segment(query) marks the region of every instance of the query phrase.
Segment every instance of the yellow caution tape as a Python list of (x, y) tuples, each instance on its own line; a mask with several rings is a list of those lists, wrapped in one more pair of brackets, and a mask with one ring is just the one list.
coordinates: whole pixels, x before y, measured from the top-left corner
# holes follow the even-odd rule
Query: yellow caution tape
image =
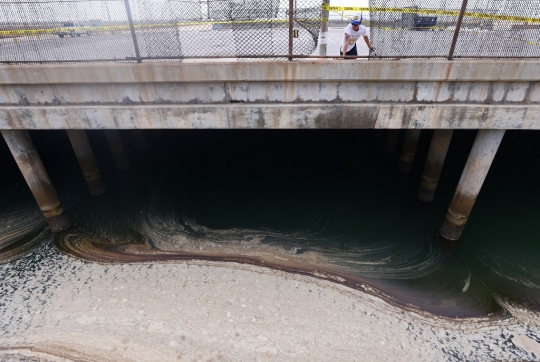
[[(500, 34), (495, 32), (487, 32), (483, 34), (495, 37), (512, 40), (518, 42), (522, 42), (534, 46), (540, 46), (540, 43), (535, 42), (522, 39), (514, 37), (506, 36)], [(387, 31), (398, 30), (400, 31), (405, 30), (416, 30), (419, 28), (404, 28), (398, 27), (400, 28), (384, 27), (373, 26), (371, 27)], [(443, 27), (434, 26), (432, 27), (426, 27), (426, 29), (435, 29), (439, 31), (443, 31), (454, 32), (454, 30), (447, 29)], [(480, 32), (474, 29), (473, 33), (478, 33)]]
[(346, 7), (332, 6), (325, 4), (323, 6), (323, 10), (334, 11), (370, 11), (370, 8), (368, 7)]
[[(430, 9), (400, 8), (374, 7), (352, 7), (330, 6), (325, 4), (323, 6), (323, 10), (334, 11), (360, 11), (373, 12), (400, 13), (419, 14), (436, 15), (459, 16), (461, 11), (452, 10)], [(520, 22), (535, 24), (540, 24), (540, 18), (527, 17), (507, 15), (491, 14), (476, 12), (465, 12), (463, 16), (481, 19)]]
[[(129, 30), (129, 25), (120, 25), (118, 26), (107, 26), (76, 28), (59, 28), (39, 29), (17, 30), (4, 30), (0, 31), (0, 38), (26, 36), (37, 36), (47, 34), (66, 33), (68, 34), (73, 31), (78, 31), (96, 33), (110, 31), (125, 31)], [(406, 8), (353, 7), (344, 7), (323, 5), (323, 10), (334, 11), (362, 11), (379, 12), (402, 13), (419, 14), (440, 15), (459, 16), (460, 12), (453, 10), (422, 9)], [(540, 18), (521, 17), (504, 15), (488, 14), (476, 12), (466, 12), (464, 16), (480, 19), (509, 21), (518, 22), (523, 22), (531, 24), (540, 24)], [(207, 25), (222, 24), (276, 23), (288, 23), (289, 19), (256, 19), (258, 20), (216, 21), (180, 22), (175, 24), (179, 26)], [(164, 28), (176, 25), (169, 23), (162, 24), (139, 24), (135, 25), (135, 29), (157, 28)], [(307, 19), (295, 19), (295, 23), (319, 21), (328, 21), (328, 18), (317, 18)], [(534, 42), (527, 42), (532, 45), (538, 45)], [(382, 28), (381, 29), (390, 30), (393, 28)], [(441, 28), (436, 26), (429, 29)], [(348, 15), (344, 17), (350, 18)]]
[[(73, 31), (96, 33), (110, 31), (124, 31), (130, 29), (128, 25), (121, 25), (117, 26), (103, 26), (95, 27), (73, 28), (58, 28), (40, 29), (18, 30), (6, 30), (0, 31), (0, 37), (9, 37), (48, 34), (64, 33), (68, 34)], [(157, 24), (137, 24), (133, 27), (136, 29), (165, 28), (173, 26), (213, 25), (216, 24), (239, 24), (262, 23), (266, 23), (270, 24), (275, 23), (288, 23), (289, 19), (258, 19), (254, 20), (222, 21), (208, 21), (186, 22), (182, 22), (174, 24), (169, 23)], [(314, 18), (294, 19), (294, 23), (328, 21), (328, 19)]]

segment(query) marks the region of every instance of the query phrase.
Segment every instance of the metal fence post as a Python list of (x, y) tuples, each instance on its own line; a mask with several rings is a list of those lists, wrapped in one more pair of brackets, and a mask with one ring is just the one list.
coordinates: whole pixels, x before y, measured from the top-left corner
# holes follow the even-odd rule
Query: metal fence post
[(459, 34), (462, 23), (463, 18), (467, 7), (468, 0), (463, 0), (462, 6), (460, 12), (457, 22), (452, 42), (450, 50), (448, 57), (448, 60), (453, 60), (453, 57)]
[(130, 7), (129, 0), (124, 0), (124, 2), (128, 19), (129, 24), (134, 45), (137, 62), (141, 63), (142, 62), (139, 49), (136, 35), (133, 21)]
[(292, 61), (293, 47), (293, 30), (294, 10), (294, 0), (289, 0), (289, 47), (288, 52), (289, 56), (287, 60)]
[(323, 6), (321, 23), (319, 37), (319, 56), (327, 56), (327, 44), (328, 28), (327, 21), (329, 17), (329, 10), (326, 10), (329, 5), (330, 0), (323, 0), (322, 5)]

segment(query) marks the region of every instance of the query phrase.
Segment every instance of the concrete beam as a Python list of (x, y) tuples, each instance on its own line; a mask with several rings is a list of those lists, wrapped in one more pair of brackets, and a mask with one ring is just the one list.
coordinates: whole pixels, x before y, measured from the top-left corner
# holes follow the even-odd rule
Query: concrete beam
[(401, 174), (405, 175), (409, 175), (411, 173), (418, 142), (422, 130), (416, 129), (408, 129), (406, 132), (402, 147), (398, 165), (398, 170)]
[(385, 104), (363, 103), (331, 104), (327, 103), (302, 104), (224, 104), (202, 105), (112, 105), (86, 106), (10, 106), (0, 107), (0, 129), (156, 129), (300, 129), (304, 128), (387, 129), (521, 129), (525, 130), (540, 129), (540, 105), (434, 104)]
[(32, 193), (49, 225), (52, 232), (59, 232), (67, 229), (71, 226), (71, 222), (65, 214), (62, 204), (58, 197), (54, 187), (27, 131), (9, 131), (3, 130), (2, 134), (14, 158)]
[(102, 195), (107, 189), (102, 178), (86, 133), (84, 130), (67, 130), (67, 133), (77, 158), (87, 184), (91, 195)]
[(0, 67), (0, 129), (62, 129), (215, 128), (341, 128), (540, 129), (540, 63), (521, 61), (407, 61), (341, 62), (325, 61), (276, 62), (213, 62), (183, 63), (38, 65)]
[(119, 171), (124, 171), (130, 168), (130, 164), (126, 153), (124, 149), (123, 143), (119, 131), (114, 129), (104, 131), (115, 165), (116, 169)]
[(74, 84), (147, 83), (204, 82), (275, 81), (312, 81), (329, 80), (363, 82), (368, 81), (516, 81), (540, 81), (540, 63), (536, 61), (510, 60), (457, 60), (450, 62), (443, 60), (402, 60), (398, 62), (391, 60), (372, 61), (338, 62), (331, 60), (306, 60), (295, 62), (278, 62), (272, 61), (250, 62), (235, 62), (225, 61), (218, 63), (214, 62), (180, 63), (169, 64), (164, 63), (122, 64), (117, 63), (93, 64), (21, 65), (0, 66), (0, 77), (2, 84), (16, 85), (29, 84)]
[(454, 195), (444, 220), (439, 231), (439, 235), (448, 240), (455, 241), (459, 239), (490, 168), (496, 154), (505, 132), (504, 130), (480, 130), (476, 138)]
[(453, 130), (441, 130), (439, 129), (434, 132), (420, 183), (417, 193), (417, 199), (422, 202), (431, 203), (433, 200), (440, 176), (451, 140), (453, 134)]
[(248, 82), (238, 81), (218, 82), (145, 83), (127, 84), (118, 83), (104, 84), (71, 84), (3, 85), (0, 81), (0, 105), (13, 106), (48, 105), (54, 106), (69, 105), (89, 105), (110, 104), (125, 105), (148, 104), (181, 104), (250, 103), (344, 103), (356, 102), (361, 103), (427, 103), (494, 104), (540, 104), (540, 82), (503, 82), (499, 81), (485, 82), (461, 81), (457, 82), (421, 81), (368, 81), (358, 82), (314, 79), (310, 81), (303, 80), (293, 81), (275, 81), (255, 80)]

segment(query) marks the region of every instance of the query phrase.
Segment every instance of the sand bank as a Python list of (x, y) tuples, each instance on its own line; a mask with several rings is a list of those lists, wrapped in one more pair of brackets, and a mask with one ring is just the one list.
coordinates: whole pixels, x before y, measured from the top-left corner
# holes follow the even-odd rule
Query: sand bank
[(260, 360), (330, 361), (421, 360), (538, 360), (540, 356), (540, 331), (536, 315), (524, 314), (496, 320), (484, 319), (450, 320), (423, 313), (416, 313), (393, 306), (376, 297), (329, 281), (277, 271), (268, 268), (234, 263), (184, 262), (106, 265), (84, 262), (58, 252), (49, 241), (29, 255), (14, 262), (0, 266), (0, 360), (28, 361), (154, 361), (229, 360), (233, 361)]

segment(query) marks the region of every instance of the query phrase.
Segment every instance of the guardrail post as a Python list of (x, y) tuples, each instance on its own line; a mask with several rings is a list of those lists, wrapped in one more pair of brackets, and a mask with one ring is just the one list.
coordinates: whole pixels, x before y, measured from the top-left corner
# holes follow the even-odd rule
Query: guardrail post
[(319, 56), (327, 56), (327, 46), (328, 26), (327, 21), (329, 17), (329, 10), (326, 10), (330, 3), (330, 0), (323, 0), (323, 6), (321, 22), (319, 37)]
[(289, 0), (289, 37), (288, 56), (289, 54), (288, 60), (292, 62), (293, 46), (293, 28), (294, 22), (293, 24), (294, 18), (294, 0)]
[(450, 50), (448, 57), (448, 60), (453, 60), (453, 57), (459, 34), (462, 23), (463, 18), (467, 7), (468, 0), (463, 0), (462, 6), (460, 12), (457, 22), (452, 42)]
[(139, 49), (136, 35), (133, 21), (130, 7), (129, 0), (124, 0), (124, 2), (128, 19), (129, 24), (134, 45), (137, 62), (140, 63), (142, 62)]

